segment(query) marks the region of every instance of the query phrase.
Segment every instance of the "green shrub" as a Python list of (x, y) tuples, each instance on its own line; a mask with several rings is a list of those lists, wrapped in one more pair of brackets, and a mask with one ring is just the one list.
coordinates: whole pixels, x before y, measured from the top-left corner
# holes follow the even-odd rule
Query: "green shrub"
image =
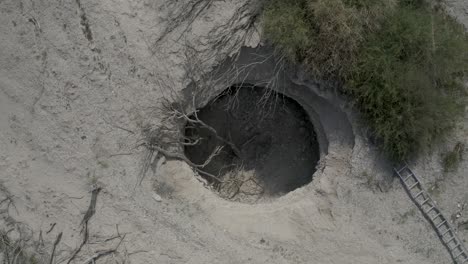
[(403, 6), (386, 20), (379, 31), (374, 34), (370, 34), (360, 50), (359, 59), (346, 78), (348, 89), (387, 153), (396, 160), (401, 160), (430, 146), (442, 135), (452, 127), (456, 119), (463, 111), (463, 88), (461, 80), (457, 78), (467, 71), (467, 55), (468, 45), (461, 28), (454, 24), (452, 20), (442, 14), (433, 14), (425, 7)]
[(266, 5), (263, 18), (264, 35), (271, 42), (291, 60), (306, 65), (313, 74), (323, 79), (335, 78), (340, 76), (355, 62), (358, 49), (363, 40), (367, 31), (375, 29), (377, 24), (394, 7), (394, 0), (285, 0), (269, 0)]
[(305, 64), (316, 77), (324, 79), (332, 78), (344, 84), (344, 91), (350, 95), (374, 132), (376, 138), (389, 157), (400, 161), (430, 146), (442, 135), (452, 127), (456, 119), (463, 111), (465, 96), (462, 81), (468, 69), (468, 41), (463, 28), (441, 11), (431, 8), (422, 0), (401, 0), (397, 2), (386, 0), (301, 0), (291, 1), (269, 0), (264, 13), (264, 26), (266, 38), (289, 58), (295, 62)]
[(311, 33), (310, 22), (306, 18), (306, 10), (304, 6), (305, 1), (299, 0), (291, 0), (287, 1), (277, 0), (271, 0), (264, 10), (264, 33), (272, 43), (273, 42), (287, 56), (294, 61), (300, 61), (304, 56), (305, 52), (309, 47), (311, 42), (310, 37)]
[(309, 47), (306, 53), (306, 57), (304, 61), (314, 75), (320, 76), (322, 78), (332, 78), (339, 75), (354, 62), (357, 49), (363, 37), (364, 24), (360, 12), (354, 8), (348, 7), (340, 0), (317, 0), (315, 1), (310, 1), (308, 5), (308, 13), (316, 23), (312, 23), (312, 30), (313, 34), (310, 36), (312, 43)]

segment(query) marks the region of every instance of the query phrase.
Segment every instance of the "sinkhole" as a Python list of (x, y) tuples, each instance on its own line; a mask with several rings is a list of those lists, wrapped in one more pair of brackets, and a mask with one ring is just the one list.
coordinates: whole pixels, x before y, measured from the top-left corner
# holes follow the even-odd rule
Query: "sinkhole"
[(214, 98), (205, 106), (197, 110), (190, 118), (195, 121), (186, 123), (184, 132), (188, 143), (184, 147), (186, 157), (195, 164), (199, 164), (199, 174), (208, 181), (214, 190), (223, 198), (245, 202), (252, 202), (283, 195), (311, 182), (317, 164), (320, 158), (319, 143), (313, 126), (308, 115), (298, 102), (282, 94), (266, 88), (247, 84), (231, 86)]

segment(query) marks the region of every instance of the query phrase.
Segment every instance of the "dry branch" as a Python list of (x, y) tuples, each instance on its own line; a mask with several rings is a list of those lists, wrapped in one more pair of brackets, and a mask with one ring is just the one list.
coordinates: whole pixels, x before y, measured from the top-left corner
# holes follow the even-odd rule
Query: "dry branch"
[(159, 152), (167, 158), (169, 158), (181, 160), (185, 162), (190, 166), (200, 173), (209, 177), (218, 182), (223, 182), (221, 179), (216, 176), (204, 171), (199, 168), (201, 168), (205, 167), (208, 163), (210, 163), (213, 158), (222, 150), (222, 147), (218, 147), (211, 153), (209, 157), (204, 163), (205, 164), (196, 164), (191, 161), (184, 155), (180, 153), (176, 153), (168, 151), (156, 145), (145, 145), (148, 149), (157, 151)]
[(57, 245), (60, 243), (62, 236), (62, 232), (60, 232), (57, 236), (55, 242), (54, 241), (52, 252), (51, 252), (49, 264), (53, 264), (53, 262), (54, 258)]
[(238, 157), (242, 156), (240, 151), (235, 144), (228, 140), (220, 136), (219, 135), (215, 129), (198, 118), (197, 112), (196, 110), (193, 114), (194, 118), (189, 117), (188, 115), (179, 111), (175, 109), (171, 110), (176, 114), (178, 119), (179, 118), (184, 119), (187, 123), (192, 124), (198, 124), (203, 128), (205, 128), (211, 132), (217, 139), (230, 147), (233, 151), (236, 156)]
[(67, 264), (71, 263), (76, 257), (83, 247), (87, 242), (89, 237), (88, 227), (88, 223), (86, 221), (85, 223), (82, 231), (83, 235), (83, 239), (78, 248), (74, 251), (72, 255), (67, 262)]
[(79, 247), (74, 251), (72, 255), (67, 262), (67, 264), (71, 263), (76, 257), (83, 247), (88, 241), (89, 237), (88, 224), (89, 221), (95, 213), (96, 209), (97, 197), (102, 188), (101, 187), (97, 187), (92, 190), (92, 195), (91, 197), (90, 204), (86, 213), (85, 214), (81, 223), (82, 227), (81, 233), (83, 234), (83, 238), (81, 243)]
[(120, 246), (125, 237), (125, 235), (121, 237), (121, 239), (118, 244), (114, 249), (106, 250), (97, 252), (96, 254), (92, 256), (84, 262), (82, 263), (85, 264), (90, 264), (95, 263), (96, 260), (102, 257), (115, 253)]
[(49, 234), (51, 231), (52, 233), (52, 231), (56, 225), (56, 223), (53, 223), (49, 229), (47, 232), (46, 230), (46, 234)]
[(95, 213), (96, 209), (97, 197), (99, 193), (102, 189), (101, 187), (97, 187), (92, 190), (92, 194), (89, 207), (85, 214), (81, 223), (83, 225), (84, 223), (88, 223), (88, 222)]

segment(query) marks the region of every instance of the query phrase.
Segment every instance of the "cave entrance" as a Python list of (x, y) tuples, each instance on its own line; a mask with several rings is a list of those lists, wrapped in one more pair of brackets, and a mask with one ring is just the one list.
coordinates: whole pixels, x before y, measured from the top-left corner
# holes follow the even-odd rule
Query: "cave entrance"
[(200, 169), (200, 175), (206, 179), (223, 198), (244, 202), (254, 202), (259, 200), (283, 195), (311, 182), (316, 165), (320, 158), (319, 146), (314, 128), (305, 110), (294, 100), (282, 94), (269, 89), (253, 85), (243, 84), (230, 87), (208, 103), (205, 107), (197, 110), (190, 118), (197, 121), (187, 123), (185, 127), (185, 136), (196, 144), (186, 145), (184, 151), (188, 159), (197, 164), (205, 164)]

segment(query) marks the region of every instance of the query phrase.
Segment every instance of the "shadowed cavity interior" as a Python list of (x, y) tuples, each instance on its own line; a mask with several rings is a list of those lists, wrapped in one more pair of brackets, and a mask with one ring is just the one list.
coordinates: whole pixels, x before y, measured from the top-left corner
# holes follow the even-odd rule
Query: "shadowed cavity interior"
[[(258, 198), (279, 196), (294, 190), (311, 182), (315, 168), (320, 157), (318, 144), (314, 128), (306, 112), (296, 101), (272, 90), (251, 85), (244, 84), (230, 87), (190, 117), (201, 122), (187, 122), (185, 129), (185, 135), (189, 142), (198, 142), (194, 145), (185, 146), (185, 154), (193, 162), (197, 164), (204, 164), (216, 150), (220, 149), (207, 165), (201, 168), (201, 176), (207, 179), (224, 198), (235, 199), (242, 201), (244, 197), (254, 196)], [(207, 174), (216, 176), (216, 180)]]

